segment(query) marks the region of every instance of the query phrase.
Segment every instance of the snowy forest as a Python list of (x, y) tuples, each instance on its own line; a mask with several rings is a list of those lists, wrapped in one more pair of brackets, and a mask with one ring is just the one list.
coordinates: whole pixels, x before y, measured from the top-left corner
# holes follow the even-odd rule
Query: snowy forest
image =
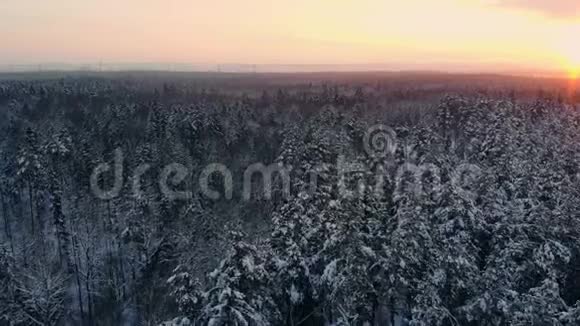
[[(580, 92), (571, 91), (563, 81), (509, 77), (433, 74), (350, 74), (116, 73), (55, 75), (48, 73), (2, 75), (0, 81), (0, 326), (194, 326), (340, 326), (352, 325), (385, 326), (580, 326)], [(250, 167), (273, 167), (265, 173), (248, 173)], [(97, 194), (94, 187), (118, 191)], [(168, 189), (185, 195), (168, 197)]]

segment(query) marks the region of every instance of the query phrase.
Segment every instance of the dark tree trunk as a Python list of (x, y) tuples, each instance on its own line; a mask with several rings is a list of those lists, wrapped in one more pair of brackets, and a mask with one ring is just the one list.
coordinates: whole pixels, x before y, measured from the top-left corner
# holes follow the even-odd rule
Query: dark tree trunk
[[(93, 262), (91, 252), (90, 254), (91, 243), (87, 243), (85, 250), (85, 257), (86, 261), (87, 271), (85, 279), (85, 289), (87, 294), (88, 316), (88, 320), (89, 326), (94, 326), (93, 315), (93, 303), (91, 291), (91, 282), (93, 275)], [(89, 220), (85, 219), (85, 224), (87, 239), (90, 239), (90, 231), (88, 221)]]
[(73, 268), (72, 267), (73, 264), (71, 260), (70, 249), (69, 251), (70, 243), (69, 234), (66, 228), (65, 218), (62, 209), (62, 199), (60, 194), (58, 190), (53, 188), (51, 192), (52, 201), (53, 207), (53, 222), (55, 226), (59, 250), (59, 254), (61, 263), (64, 263), (70, 274)]
[(36, 233), (35, 230), (34, 209), (34, 204), (33, 189), (31, 183), (32, 182), (28, 182), (28, 189), (29, 201), (30, 217), (31, 231), (33, 235)]
[(74, 235), (72, 238), (72, 244), (75, 263), (74, 261), (74, 271), (77, 288), (77, 293), (79, 304), (80, 313), (81, 321), (82, 325), (85, 325), (85, 320), (84, 307), (82, 293), (82, 286), (80, 278), (80, 267), (79, 269), (80, 262), (80, 258), (78, 254), (78, 244)]
[(4, 226), (6, 237), (8, 238), (12, 255), (14, 254), (14, 245), (11, 227), (11, 223), (8, 211), (6, 206), (4, 194), (0, 188), (0, 204), (2, 205), (2, 209), (4, 220)]

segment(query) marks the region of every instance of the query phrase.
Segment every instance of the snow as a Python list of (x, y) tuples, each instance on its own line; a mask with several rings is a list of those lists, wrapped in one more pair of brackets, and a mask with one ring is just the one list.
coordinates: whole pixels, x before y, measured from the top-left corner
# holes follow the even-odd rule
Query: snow
[(290, 299), (293, 304), (297, 304), (301, 303), (303, 299), (303, 295), (299, 292), (294, 284), (292, 284), (289, 291), (290, 297)]

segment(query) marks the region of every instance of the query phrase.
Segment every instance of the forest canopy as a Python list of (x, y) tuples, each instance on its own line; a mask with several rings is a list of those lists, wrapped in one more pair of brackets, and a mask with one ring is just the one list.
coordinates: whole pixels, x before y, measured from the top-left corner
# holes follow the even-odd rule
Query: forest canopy
[[(62, 76), (49, 72), (38, 75), (5, 75), (0, 81), (0, 325), (294, 325), (483, 325), (578, 325), (580, 321), (580, 110), (580, 95), (561, 81), (484, 75), (392, 74), (247, 74), (111, 73)], [(99, 196), (94, 187), (116, 191)]]

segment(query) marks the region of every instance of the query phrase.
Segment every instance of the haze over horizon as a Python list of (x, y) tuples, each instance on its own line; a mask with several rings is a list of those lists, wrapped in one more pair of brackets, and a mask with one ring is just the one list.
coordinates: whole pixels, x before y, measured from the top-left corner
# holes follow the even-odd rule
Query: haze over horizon
[(0, 37), (3, 41), (0, 66), (58, 63), (62, 66), (81, 67), (88, 64), (107, 68), (116, 65), (153, 67), (167, 65), (168, 70), (199, 66), (203, 70), (219, 70), (218, 65), (230, 64), (248, 67), (287, 67), (281, 70), (308, 66), (331, 67), (372, 67), (376, 70), (421, 70), (502, 72), (513, 71), (576, 71), (580, 65), (580, 47), (575, 41), (580, 32), (580, 2), (573, 0), (443, 0), (436, 3), (425, 0), (412, 0), (404, 2), (371, 0), (308, 1), (304, 0), (274, 2), (265, 0), (251, 0), (243, 2), (220, 0), (210, 2), (178, 0), (166, 1), (138, 1), (88, 0), (84, 1), (60, 0), (41, 2), (29, 0), (4, 0), (0, 5)]

